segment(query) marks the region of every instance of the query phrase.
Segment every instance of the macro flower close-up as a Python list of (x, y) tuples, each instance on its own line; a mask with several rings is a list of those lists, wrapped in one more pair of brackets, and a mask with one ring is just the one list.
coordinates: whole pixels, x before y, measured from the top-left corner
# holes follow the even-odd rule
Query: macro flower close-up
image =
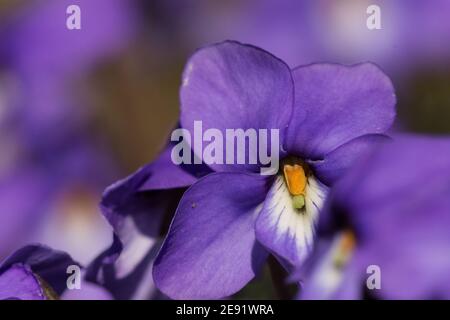
[[(280, 60), (260, 49), (233, 42), (225, 42), (199, 51), (188, 61), (181, 86), (181, 126), (194, 134), (194, 121), (202, 121), (204, 131), (215, 127), (224, 134), (227, 129), (279, 129), (279, 141), (270, 141), (270, 148), (276, 142), (281, 155), (279, 173), (266, 177), (258, 174), (258, 165), (241, 165), (236, 161), (221, 161), (220, 156), (211, 166), (216, 172), (196, 182), (183, 196), (165, 242), (155, 263), (154, 276), (159, 288), (170, 296), (178, 297), (217, 298), (228, 296), (240, 289), (258, 272), (270, 251), (288, 268), (301, 264), (312, 248), (316, 221), (329, 187), (342, 175), (349, 166), (374, 145), (387, 138), (383, 134), (391, 125), (395, 116), (395, 99), (392, 85), (387, 77), (376, 66), (365, 64), (347, 67), (338, 65), (320, 64), (297, 68), (292, 70)], [(273, 148), (263, 149), (259, 143), (258, 154), (269, 155)], [(186, 230), (192, 230), (197, 236), (192, 238)], [(223, 145), (215, 145), (218, 154)], [(236, 152), (244, 153), (238, 146)]]
[[(181, 317), (271, 316), (280, 319), (309, 307), (303, 300), (419, 300), (450, 299), (447, 282), (450, 278), (449, 244), (450, 218), (450, 44), (449, 1), (445, 0), (246, 0), (240, 1), (194, 0), (6, 0), (0, 1), (0, 300), (106, 300), (113, 310), (117, 300), (147, 300), (152, 313)], [(118, 308), (128, 316), (135, 308)]]

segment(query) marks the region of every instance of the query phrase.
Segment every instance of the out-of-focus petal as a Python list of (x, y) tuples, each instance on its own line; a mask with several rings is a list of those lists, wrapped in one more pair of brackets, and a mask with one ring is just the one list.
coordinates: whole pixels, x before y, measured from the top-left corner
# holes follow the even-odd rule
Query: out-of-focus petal
[(389, 141), (387, 136), (379, 134), (369, 134), (354, 139), (344, 144), (325, 155), (323, 160), (313, 161), (309, 161), (309, 162), (318, 178), (327, 185), (331, 185), (336, 182), (339, 178), (343, 177), (346, 171), (356, 164), (359, 160), (363, 160), (369, 153), (381, 143)]
[(82, 279), (79, 289), (66, 290), (61, 297), (62, 300), (113, 300), (113, 296), (107, 290), (100, 286), (86, 281)]
[(68, 274), (66, 273), (69, 266), (74, 265), (80, 266), (67, 253), (55, 250), (43, 245), (28, 245), (18, 250), (2, 262), (0, 269), (0, 274), (2, 274), (14, 265), (19, 264), (26, 265), (35, 274), (41, 278), (59, 295), (66, 289)]
[[(160, 158), (157, 165), (150, 164), (128, 177), (111, 186), (105, 191), (101, 204), (102, 212), (113, 228), (115, 234), (112, 246), (97, 257), (89, 267), (86, 276), (87, 280), (98, 283), (108, 289), (118, 299), (144, 299), (153, 297), (157, 292), (151, 277), (153, 263), (160, 246), (160, 236), (173, 215), (184, 188), (175, 187), (188, 185), (197, 178), (188, 174), (183, 177), (177, 177), (176, 173), (184, 174), (182, 169)], [(172, 178), (169, 182), (174, 189), (166, 190), (153, 190), (147, 188), (161, 186), (158, 182), (152, 182), (152, 174), (155, 167), (166, 171)], [(157, 181), (165, 174), (156, 171)]]
[(18, 300), (16, 299), (25, 300), (45, 300), (46, 298), (44, 292), (38, 279), (28, 266), (20, 264), (14, 264), (0, 275), (0, 300), (11, 299)]
[(361, 266), (360, 270), (367, 280), (366, 267), (373, 265), (379, 267), (381, 274), (381, 289), (365, 291), (375, 298), (401, 299), (449, 298), (450, 290), (447, 282), (450, 265), (450, 258), (443, 253), (450, 249), (450, 239), (448, 229), (450, 222), (450, 140), (446, 138), (439, 138), (415, 136), (395, 136), (392, 142), (384, 144), (365, 161), (359, 164), (336, 184), (329, 198), (329, 204), (323, 216), (327, 219), (320, 222), (321, 230), (325, 233), (345, 225), (353, 230), (357, 236), (358, 254)]

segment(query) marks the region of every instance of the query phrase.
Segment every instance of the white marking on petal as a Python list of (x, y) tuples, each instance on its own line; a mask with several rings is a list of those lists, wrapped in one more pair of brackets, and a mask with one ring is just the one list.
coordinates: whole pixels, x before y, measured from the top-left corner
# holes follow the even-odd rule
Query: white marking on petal
[(309, 293), (314, 299), (331, 299), (333, 296), (339, 288), (342, 282), (346, 265), (351, 256), (352, 252), (345, 252), (342, 247), (345, 235), (346, 234), (340, 233), (332, 240), (331, 245), (318, 263), (318, 264), (314, 271), (310, 277), (307, 285)]
[(283, 177), (278, 175), (267, 197), (261, 214), (257, 222), (257, 235), (259, 240), (267, 247), (275, 253), (286, 259), (292, 264), (297, 265), (304, 261), (312, 249), (314, 239), (316, 222), (328, 188), (322, 184), (314, 176), (309, 176), (307, 185), (305, 191), (305, 206), (301, 209), (294, 209), (292, 199)]
[(136, 225), (134, 220), (130, 217), (126, 217), (123, 222), (125, 224), (121, 228), (123, 232), (120, 236), (123, 243), (123, 250), (116, 262), (116, 275), (118, 279), (124, 278), (131, 273), (153, 247), (157, 240), (149, 237), (141, 233)]
[(187, 66), (182, 82), (182, 83), (183, 86), (187, 86), (189, 83), (190, 76), (193, 70), (193, 64), (191, 63), (190, 62)]

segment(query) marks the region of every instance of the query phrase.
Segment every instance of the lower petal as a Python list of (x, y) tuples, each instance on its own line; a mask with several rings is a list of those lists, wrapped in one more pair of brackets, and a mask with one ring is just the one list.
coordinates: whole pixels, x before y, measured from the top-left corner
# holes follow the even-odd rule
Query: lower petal
[(171, 225), (168, 235), (154, 264), (153, 276), (157, 287), (168, 296), (175, 299), (211, 299), (227, 297), (238, 291), (254, 277), (267, 257), (267, 252), (256, 242), (254, 228), (255, 216), (259, 211), (268, 190), (268, 179), (255, 174), (235, 173), (216, 173), (207, 176), (196, 183), (184, 194)]

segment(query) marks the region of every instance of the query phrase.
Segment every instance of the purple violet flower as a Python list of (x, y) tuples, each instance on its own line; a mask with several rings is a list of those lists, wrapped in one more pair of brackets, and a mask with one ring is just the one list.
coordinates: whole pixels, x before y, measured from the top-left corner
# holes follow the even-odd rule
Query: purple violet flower
[[(450, 139), (420, 136), (396, 136), (392, 143), (388, 143), (362, 161), (337, 183), (330, 194), (319, 224), (317, 246), (308, 263), (293, 278), (305, 280), (299, 298), (308, 299), (357, 299), (366, 298), (389, 299), (450, 299), (450, 257), (447, 253), (450, 249), (449, 231), (450, 219)], [(374, 266), (379, 270), (379, 287), (369, 288), (367, 282)]]
[(190, 59), (185, 69), (181, 91), (181, 126), (193, 133), (194, 121), (202, 121), (204, 129), (215, 128), (225, 134), (225, 129), (278, 129), (280, 133), (280, 147), (282, 159), (280, 172), (274, 176), (263, 176), (256, 173), (261, 167), (253, 165), (210, 164), (214, 172), (194, 183), (182, 197), (168, 234), (154, 264), (153, 275), (157, 287), (170, 298), (223, 298), (237, 292), (258, 273), (270, 252), (288, 269), (302, 264), (312, 248), (317, 218), (328, 189), (354, 162), (374, 145), (387, 139), (383, 134), (391, 125), (395, 116), (395, 96), (391, 81), (375, 66), (369, 63), (352, 66), (317, 64), (291, 69), (282, 61), (261, 49), (230, 41), (198, 50)]

